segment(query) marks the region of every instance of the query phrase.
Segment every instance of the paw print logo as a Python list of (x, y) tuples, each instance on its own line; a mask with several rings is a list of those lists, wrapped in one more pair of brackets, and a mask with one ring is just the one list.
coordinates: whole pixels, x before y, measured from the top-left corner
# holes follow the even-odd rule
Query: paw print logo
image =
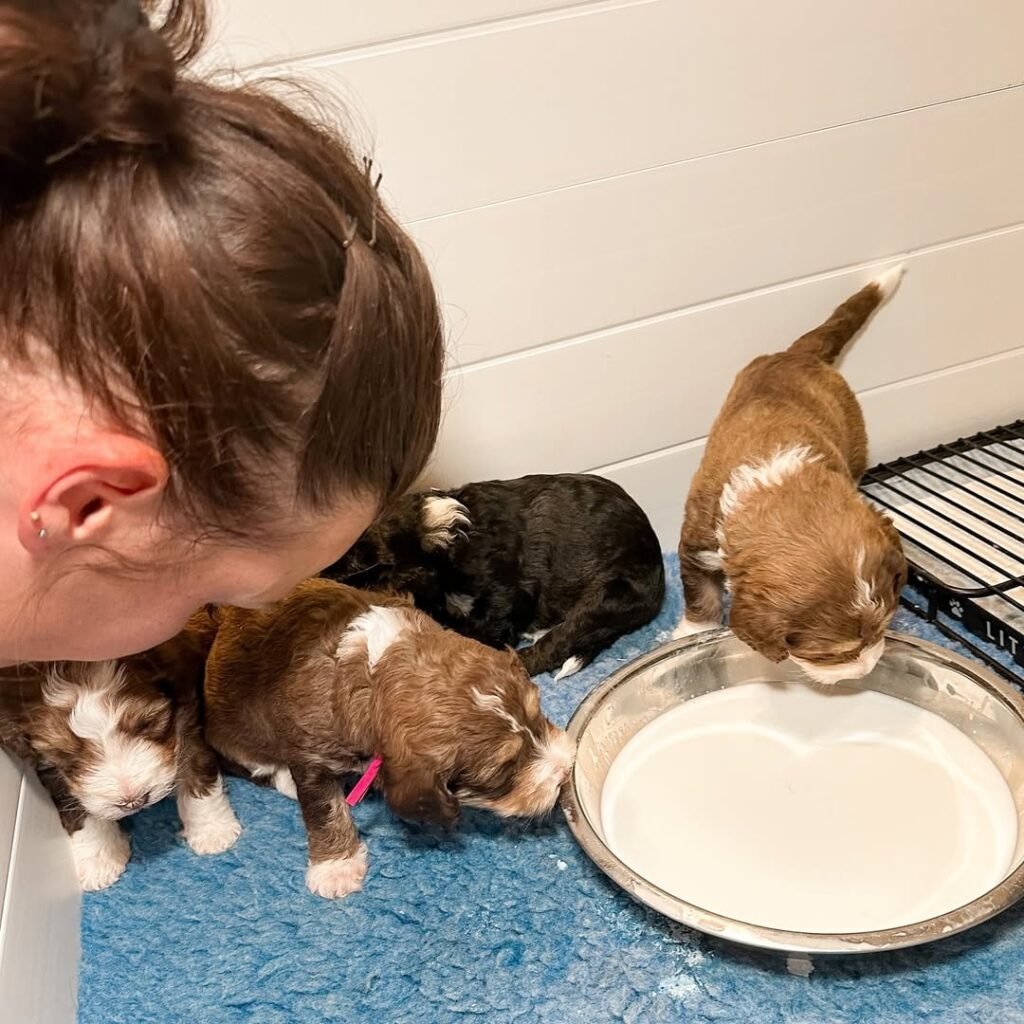
[(951, 615), (957, 619), (961, 619), (963, 615), (963, 605), (956, 599), (954, 598), (949, 601), (949, 610)]

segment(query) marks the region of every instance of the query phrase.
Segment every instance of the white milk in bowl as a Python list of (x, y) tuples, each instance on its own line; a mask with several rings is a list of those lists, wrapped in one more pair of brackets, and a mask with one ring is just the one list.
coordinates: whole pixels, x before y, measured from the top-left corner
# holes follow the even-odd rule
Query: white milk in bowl
[(662, 714), (632, 737), (612, 763), (601, 793), (601, 820), (606, 843), (621, 861), (659, 888), (702, 909), (754, 925), (810, 933), (841, 933), (880, 930), (919, 922), (966, 905), (1002, 881), (1011, 869), (1017, 842), (1018, 816), (1008, 785), (987, 755), (953, 725), (922, 707), (871, 690), (818, 690), (802, 684), (748, 683), (694, 698)]

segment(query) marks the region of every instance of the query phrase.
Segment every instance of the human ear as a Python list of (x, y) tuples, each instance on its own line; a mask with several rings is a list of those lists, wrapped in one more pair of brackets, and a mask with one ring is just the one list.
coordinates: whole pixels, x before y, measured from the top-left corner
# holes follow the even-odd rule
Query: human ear
[(108, 433), (87, 438), (68, 452), (59, 453), (32, 487), (19, 515), (19, 535), (23, 545), (34, 552), (46, 547), (107, 541), (122, 517), (150, 514), (155, 518), (170, 475), (165, 460), (151, 444), (122, 434)]

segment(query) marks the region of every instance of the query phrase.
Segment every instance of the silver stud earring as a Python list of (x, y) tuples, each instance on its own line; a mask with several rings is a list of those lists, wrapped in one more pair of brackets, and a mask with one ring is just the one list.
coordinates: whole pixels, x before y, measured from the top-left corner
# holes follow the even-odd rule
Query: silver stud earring
[(43, 527), (40, 526), (41, 520), (41, 515), (37, 510), (33, 510), (29, 515), (30, 521), (38, 528), (38, 538), (41, 540), (45, 540), (48, 535), (47, 530)]

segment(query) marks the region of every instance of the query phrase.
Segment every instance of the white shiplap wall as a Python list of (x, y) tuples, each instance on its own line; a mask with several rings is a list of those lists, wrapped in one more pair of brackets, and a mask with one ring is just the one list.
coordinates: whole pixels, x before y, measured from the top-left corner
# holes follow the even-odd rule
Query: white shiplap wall
[(1024, 7), (1013, 0), (992, 0), (980, 9), (955, 0), (839, 0), (825, 5), (809, 0), (611, 0), (575, 3), (552, 0), (334, 0), (224, 0), (210, 63), (306, 76), (347, 104), (361, 141), (373, 148), (392, 200), (428, 254), (445, 303), (452, 347), (447, 418), (431, 480), (451, 482), (540, 471), (596, 470), (618, 479), (646, 506), (667, 546), (674, 546), (685, 490), (713, 416), (735, 372), (754, 355), (789, 343), (886, 262), (906, 258), (910, 271), (899, 294), (853, 349), (844, 368), (863, 398), (877, 459), (1024, 413), (1016, 381), (1024, 360), (1024, 187)]

